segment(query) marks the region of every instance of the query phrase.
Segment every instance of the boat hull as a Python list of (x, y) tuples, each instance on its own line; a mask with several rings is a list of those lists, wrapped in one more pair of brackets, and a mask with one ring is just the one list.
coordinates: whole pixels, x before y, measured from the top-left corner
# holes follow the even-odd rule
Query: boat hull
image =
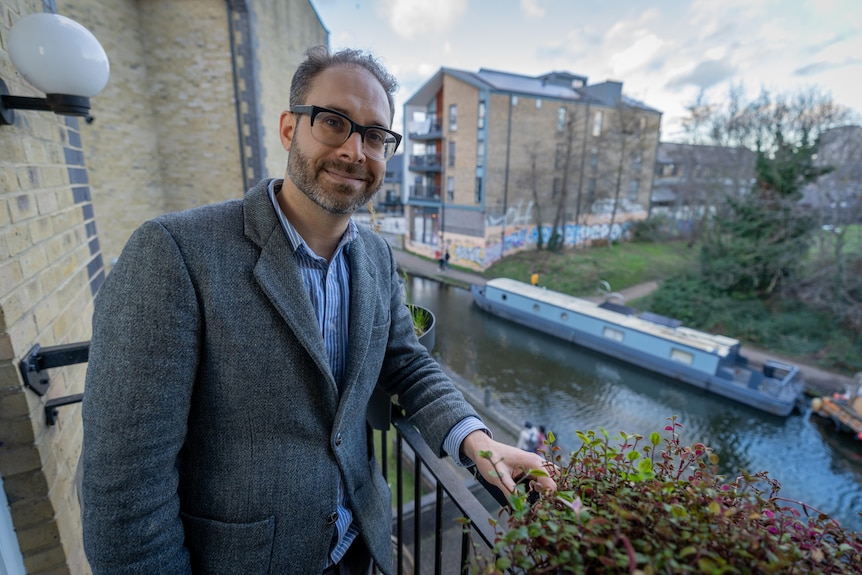
[[(766, 368), (771, 372), (777, 368), (786, 374), (780, 379), (765, 377), (747, 366), (747, 361), (739, 356), (734, 363), (733, 370), (744, 380), (759, 382), (757, 388), (712, 373), (708, 373), (658, 355), (656, 351), (648, 346), (638, 347), (595, 334), (579, 327), (579, 323), (596, 322), (595, 318), (580, 317), (568, 307), (556, 307), (569, 320), (565, 324), (551, 319), (536, 312), (537, 306), (553, 306), (539, 294), (527, 300), (514, 294), (504, 294), (512, 297), (489, 298), (484, 291), (489, 288), (473, 285), (471, 289), (474, 301), (479, 308), (494, 315), (646, 369), (650, 371), (739, 402), (775, 415), (786, 416), (793, 412), (803, 390), (796, 367), (772, 362)], [(702, 365), (701, 369), (717, 369), (722, 358), (710, 357), (708, 352), (686, 348), (693, 358), (692, 365)], [(613, 323), (613, 316), (607, 323), (610, 328), (627, 336), (634, 331), (627, 327), (622, 315), (619, 323)], [(556, 300), (562, 295), (551, 292)], [(535, 302), (526, 307), (525, 301)], [(607, 319), (608, 314), (603, 311), (602, 316)]]

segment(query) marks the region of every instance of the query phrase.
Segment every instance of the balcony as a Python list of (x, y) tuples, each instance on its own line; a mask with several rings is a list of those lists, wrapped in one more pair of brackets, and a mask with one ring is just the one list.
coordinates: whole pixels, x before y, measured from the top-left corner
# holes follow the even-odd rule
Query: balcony
[(412, 203), (414, 201), (427, 202), (434, 202), (439, 203), (441, 200), (441, 187), (437, 185), (424, 185), (420, 184), (418, 185), (410, 186), (410, 194), (409, 199)]
[(426, 124), (423, 128), (416, 132), (409, 132), (409, 139), (413, 141), (426, 141), (442, 139), (443, 135), (441, 122), (433, 122), (435, 123)]
[(410, 155), (409, 170), (416, 172), (440, 172), (442, 167), (440, 154), (427, 154), (423, 155)]

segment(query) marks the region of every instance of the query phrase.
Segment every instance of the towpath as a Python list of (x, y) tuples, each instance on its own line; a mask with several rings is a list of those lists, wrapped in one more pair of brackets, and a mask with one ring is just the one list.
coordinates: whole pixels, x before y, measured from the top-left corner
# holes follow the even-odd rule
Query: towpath
[[(760, 366), (770, 359), (798, 366), (809, 390), (828, 395), (842, 390), (853, 383), (852, 377), (827, 371), (814, 366), (804, 365), (793, 359), (781, 357), (767, 351), (747, 346), (743, 346), (742, 353), (753, 365)], [(393, 249), (396, 259), (400, 268), (413, 275), (456, 285), (469, 289), (470, 284), (485, 285), (486, 279), (478, 273), (454, 269), (439, 270), (437, 263), (399, 249)], [(652, 281), (630, 287), (617, 292), (628, 302), (646, 296), (658, 287), (657, 282)], [(603, 295), (585, 298), (595, 301), (602, 301)]]

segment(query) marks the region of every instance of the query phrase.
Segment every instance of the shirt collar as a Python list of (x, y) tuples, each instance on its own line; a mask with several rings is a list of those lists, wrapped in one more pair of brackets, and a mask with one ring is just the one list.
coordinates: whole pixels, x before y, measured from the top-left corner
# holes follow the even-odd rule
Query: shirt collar
[[(307, 245), (305, 241), (287, 218), (278, 204), (276, 196), (281, 190), (284, 179), (272, 179), (267, 188), (268, 194), (278, 219), (287, 238), (293, 252), (302, 248), (309, 254), (314, 254)], [(358, 237), (358, 227), (351, 216), (347, 228), (342, 236), (336, 249), (336, 253), (347, 246)]]

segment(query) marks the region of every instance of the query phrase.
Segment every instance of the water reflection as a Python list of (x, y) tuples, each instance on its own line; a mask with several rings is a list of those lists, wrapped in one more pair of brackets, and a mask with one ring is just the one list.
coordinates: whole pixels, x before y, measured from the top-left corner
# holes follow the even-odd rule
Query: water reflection
[(850, 529), (862, 531), (862, 472), (862, 445), (850, 439), (837, 436), (806, 413), (781, 418), (677, 382), (652, 376), (649, 372), (561, 341), (544, 334), (495, 317), (476, 308), (468, 291), (419, 278), (410, 278), (410, 292), (414, 302), (431, 308), (437, 316), (438, 324), (435, 353), (456, 372), (467, 379), (493, 389), (498, 399), (521, 420), (528, 419), (553, 429), (564, 449), (576, 447), (575, 431), (604, 428), (613, 434), (622, 431), (645, 434), (662, 429), (670, 415), (677, 415), (684, 426), (683, 442), (689, 444), (700, 441), (713, 448), (719, 457), (721, 472), (734, 477), (740, 468), (752, 473), (766, 470), (782, 484), (782, 496), (803, 501), (831, 515)]

